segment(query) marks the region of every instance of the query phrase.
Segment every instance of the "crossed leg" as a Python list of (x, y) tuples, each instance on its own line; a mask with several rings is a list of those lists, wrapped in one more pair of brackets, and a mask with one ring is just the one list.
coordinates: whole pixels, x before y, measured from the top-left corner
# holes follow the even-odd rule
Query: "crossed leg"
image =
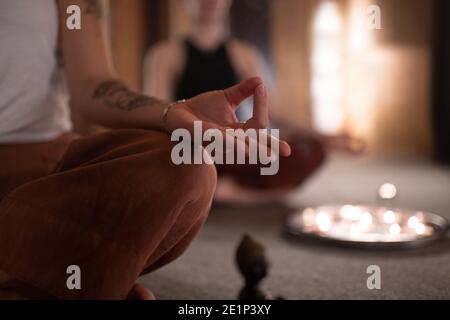
[[(58, 299), (123, 299), (141, 288), (135, 286), (136, 280), (141, 274), (152, 271), (172, 261), (184, 252), (206, 219), (211, 203), (217, 179), (215, 167), (207, 165), (173, 165), (170, 158), (172, 143), (167, 135), (161, 133), (141, 130), (117, 130), (76, 140), (72, 142), (59, 163), (51, 174), (24, 184), (8, 194), (0, 204), (0, 268), (16, 280)], [(82, 290), (69, 290), (66, 285), (67, 267), (75, 264), (81, 268)]]

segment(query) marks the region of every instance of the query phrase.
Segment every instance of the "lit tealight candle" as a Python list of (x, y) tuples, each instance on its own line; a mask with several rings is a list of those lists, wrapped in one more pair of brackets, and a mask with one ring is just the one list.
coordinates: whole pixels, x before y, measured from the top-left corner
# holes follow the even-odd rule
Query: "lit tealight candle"
[(355, 224), (351, 224), (349, 230), (351, 236), (357, 236), (359, 235), (361, 231), (359, 225)]
[(401, 228), (399, 224), (392, 224), (389, 229), (389, 233), (392, 235), (399, 235), (401, 232)]
[(332, 226), (332, 222), (329, 216), (326, 212), (319, 212), (316, 216), (315, 220), (318, 227), (320, 231), (325, 232), (326, 232), (330, 230)]
[(357, 206), (350, 205), (346, 205), (341, 208), (340, 213), (343, 218), (356, 221), (360, 219), (361, 215), (361, 208)]
[(408, 219), (408, 227), (412, 229), (416, 229), (420, 224), (420, 222), (418, 218), (419, 217), (413, 216)]
[(379, 197), (382, 199), (386, 200), (390, 200), (396, 197), (397, 193), (397, 189), (395, 185), (391, 183), (385, 183), (381, 185), (379, 189)]
[(422, 235), (425, 234), (426, 228), (424, 224), (420, 223), (416, 226), (415, 230), (418, 235)]
[(315, 223), (316, 214), (313, 208), (308, 208), (303, 211), (302, 220), (304, 225), (308, 227), (310, 227), (314, 225)]
[(391, 210), (388, 210), (384, 213), (383, 217), (383, 221), (386, 223), (390, 224), (395, 222), (396, 218), (396, 214)]
[(370, 228), (370, 224), (366, 224), (360, 221), (358, 224), (358, 227), (361, 232), (367, 232)]
[(361, 223), (365, 225), (370, 225), (372, 222), (373, 221), (372, 214), (368, 212), (366, 212), (361, 216), (360, 223)]
[(358, 226), (358, 227), (361, 231), (366, 232), (370, 229), (371, 223), (372, 225), (373, 219), (371, 213), (367, 212), (366, 212), (364, 213), (363, 213), (359, 221)]
[(331, 205), (305, 209), (292, 215), (289, 219), (288, 232), (293, 235), (307, 234), (342, 242), (357, 243), (366, 243), (372, 246), (382, 246), (386, 244), (399, 245), (421, 240), (433, 237), (437, 239), (446, 234), (448, 226), (444, 218), (431, 213), (385, 206), (353, 205)]

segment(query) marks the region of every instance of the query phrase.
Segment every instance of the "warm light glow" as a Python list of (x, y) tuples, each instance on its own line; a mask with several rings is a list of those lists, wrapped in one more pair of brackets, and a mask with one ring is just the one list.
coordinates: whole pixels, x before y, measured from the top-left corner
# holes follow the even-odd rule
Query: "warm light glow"
[(326, 1), (321, 3), (314, 19), (313, 28), (313, 46), (311, 63), (312, 67), (312, 91), (314, 122), (317, 129), (322, 132), (327, 133), (338, 133), (342, 128), (344, 118), (344, 114), (342, 109), (343, 79), (342, 71), (343, 69), (342, 54), (342, 22), (337, 3), (333, 1)]
[(361, 215), (361, 210), (358, 206), (346, 205), (341, 208), (340, 213), (341, 215), (344, 219), (355, 220), (355, 221), (360, 219)]
[(303, 217), (303, 223), (304, 225), (309, 227), (314, 225), (315, 223), (315, 219), (316, 215), (314, 209), (310, 208), (308, 208), (303, 211), (302, 219)]
[(397, 194), (397, 189), (395, 185), (390, 183), (385, 183), (379, 187), (379, 194), (380, 198), (387, 200), (395, 198)]
[(418, 235), (422, 235), (425, 234), (426, 228), (424, 224), (420, 223), (416, 226), (415, 230), (416, 228), (416, 232)]
[(359, 228), (363, 231), (367, 231), (370, 227), (371, 223), (372, 225), (373, 219), (371, 213), (367, 212), (365, 212), (361, 217), (361, 218), (359, 222)]
[(370, 34), (367, 27), (367, 16), (364, 9), (368, 6), (361, 0), (352, 1), (349, 17), (349, 26), (350, 26), (348, 34), (348, 46), (351, 51), (355, 52), (359, 52), (367, 50), (370, 45)]
[(399, 235), (401, 233), (401, 229), (400, 225), (396, 224), (392, 224), (389, 229), (390, 234), (393, 235)]
[(350, 227), (349, 231), (351, 236), (355, 236), (359, 235), (361, 231), (359, 226), (356, 224), (352, 224)]
[(366, 212), (362, 215), (361, 219), (361, 223), (367, 224), (371, 224), (373, 220), (372, 215), (371, 213), (367, 212)]
[(383, 220), (384, 222), (389, 224), (394, 223), (396, 219), (396, 214), (391, 210), (389, 210), (385, 212), (383, 216)]
[(339, 33), (342, 27), (342, 23), (339, 15), (338, 8), (336, 3), (332, 1), (326, 1), (321, 4), (317, 14), (314, 21), (314, 28), (315, 32), (326, 33)]
[(408, 227), (412, 229), (416, 229), (419, 225), (420, 223), (419, 219), (415, 216), (413, 216), (408, 219)]
[[(439, 224), (438, 217), (434, 222), (430, 219), (434, 214), (412, 210), (402, 209), (389, 209), (385, 207), (380, 207), (368, 205), (348, 205), (328, 205), (311, 208), (307, 208), (293, 215), (288, 221), (289, 231), (293, 234), (305, 233), (335, 240), (372, 243), (394, 243), (398, 244), (411, 242), (434, 235), (438, 226), (441, 228), (446, 228), (445, 221)], [(435, 228), (434, 223), (436, 223), (437, 227)]]
[(325, 232), (329, 231), (330, 230), (332, 226), (332, 222), (329, 216), (326, 212), (319, 212), (316, 217), (316, 223), (320, 231)]
[(373, 1), (367, 0), (349, 0), (348, 3), (349, 8), (348, 15), (346, 39), (346, 55), (345, 107), (344, 111), (345, 117), (345, 128), (349, 133), (362, 139), (368, 144), (367, 146), (370, 150), (373, 137), (380, 129), (376, 125), (374, 117), (377, 113), (376, 107), (379, 106), (379, 98), (376, 93), (380, 84), (378, 62), (379, 58), (376, 44), (374, 37), (375, 33), (367, 28), (367, 19), (366, 8)]

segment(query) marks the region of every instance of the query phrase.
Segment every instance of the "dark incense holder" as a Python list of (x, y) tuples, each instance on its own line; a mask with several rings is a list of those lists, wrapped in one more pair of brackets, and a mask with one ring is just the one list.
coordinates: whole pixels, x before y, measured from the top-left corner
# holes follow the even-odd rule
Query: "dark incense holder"
[(240, 300), (273, 300), (272, 296), (268, 293), (260, 289), (260, 283), (268, 274), (269, 264), (265, 254), (265, 248), (259, 243), (254, 240), (248, 235), (244, 235), (236, 251), (236, 261), (238, 269), (243, 277), (245, 281), (244, 287), (240, 290), (238, 298)]

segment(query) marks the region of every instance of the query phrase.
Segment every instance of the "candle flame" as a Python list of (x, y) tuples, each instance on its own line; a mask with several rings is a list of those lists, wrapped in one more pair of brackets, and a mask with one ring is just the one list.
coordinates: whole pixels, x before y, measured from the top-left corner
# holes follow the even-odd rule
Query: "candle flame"
[(421, 235), (425, 234), (426, 228), (424, 224), (420, 223), (419, 223), (416, 228), (416, 230), (415, 228), (417, 234), (420, 235)]
[(380, 198), (386, 200), (390, 200), (396, 197), (397, 193), (397, 189), (395, 185), (390, 183), (386, 183), (382, 185), (381, 185), (379, 189), (379, 194)]
[(390, 234), (395, 235), (399, 235), (401, 233), (401, 229), (400, 225), (396, 224), (392, 224), (389, 229)]
[(408, 227), (412, 229), (416, 229), (419, 226), (420, 222), (418, 218), (419, 217), (413, 216), (408, 219)]
[(389, 224), (395, 222), (396, 218), (396, 214), (391, 210), (389, 210), (384, 213), (383, 220), (384, 222)]
[(342, 207), (340, 212), (341, 216), (345, 219), (353, 220), (355, 221), (360, 219), (361, 215), (361, 208), (357, 207), (359, 206), (346, 205)]
[(326, 212), (319, 212), (316, 217), (316, 223), (320, 231), (325, 232), (329, 231), (330, 230), (332, 226), (332, 222), (329, 216)]

